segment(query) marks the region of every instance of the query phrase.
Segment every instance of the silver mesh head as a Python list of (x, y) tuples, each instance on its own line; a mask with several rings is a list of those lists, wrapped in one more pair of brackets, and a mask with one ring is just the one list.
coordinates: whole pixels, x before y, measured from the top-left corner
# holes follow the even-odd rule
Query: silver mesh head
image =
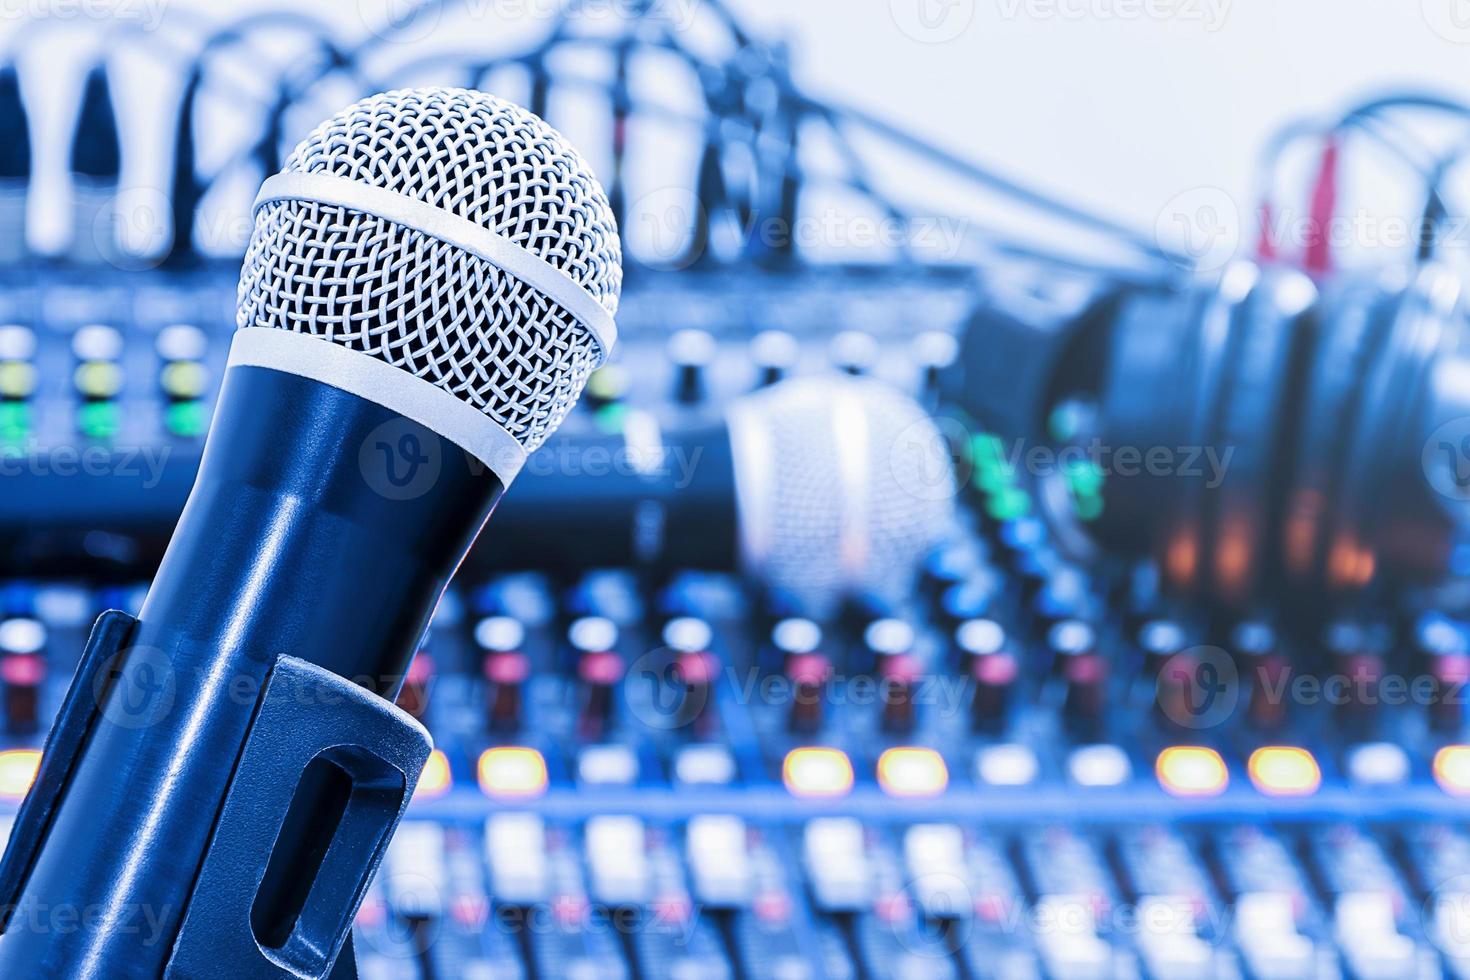
[(884, 384), (843, 375), (792, 379), (745, 398), (731, 413), (730, 421), (744, 551), (751, 572), (773, 589), (795, 601), (809, 615), (828, 616), (845, 595), (871, 596), (896, 603), (909, 589), (921, 559), (953, 524), (955, 490), (952, 465), (944, 442), (932, 420), (917, 403)]
[[(275, 328), (313, 335), (387, 362), (444, 389), (495, 420), (529, 452), (556, 428), (579, 396), (592, 369), (605, 354), (588, 325), (536, 287), (457, 245), (364, 210), (309, 200), (268, 200), (259, 207), (241, 278), (237, 321), (240, 328)], [(433, 88), (389, 92), (362, 100), (322, 124), (293, 151), (282, 174), (321, 174), (396, 193), (473, 223), (531, 253), (580, 287), (609, 315), (616, 312), (621, 284), (621, 247), (606, 195), (578, 153), (544, 121), (515, 105), (476, 91)]]

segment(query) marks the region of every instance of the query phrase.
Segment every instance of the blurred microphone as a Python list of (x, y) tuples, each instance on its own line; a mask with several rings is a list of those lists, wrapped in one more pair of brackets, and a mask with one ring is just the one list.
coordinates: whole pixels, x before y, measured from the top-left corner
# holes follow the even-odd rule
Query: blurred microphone
[(653, 565), (669, 568), (741, 568), (793, 613), (820, 618), (830, 615), (844, 597), (893, 603), (907, 593), (921, 559), (952, 525), (955, 489), (953, 466), (940, 431), (918, 403), (878, 381), (834, 374), (785, 380), (732, 403), (724, 420), (707, 428), (663, 434), (650, 413), (631, 412), (620, 436), (561, 433), (528, 460), (521, 486), (497, 519), (497, 534), (478, 543), (471, 560), (491, 566), (515, 555), (521, 563), (571, 570), (608, 566)]
[[(238, 330), (197, 480), (158, 572), (68, 774), (42, 839), (36, 845), (0, 946), (0, 976), (155, 977), (178, 964), (175, 936), (197, 916), (225, 915), (286, 976), (322, 976), (331, 968), (366, 884), (366, 872), (339, 891), (317, 873), (354, 847), (333, 837), (354, 825), (355, 788), (308, 767), (286, 816), (266, 812), (269, 868), (242, 862), (254, 899), (246, 909), (220, 908), (220, 894), (191, 894), (232, 810), (221, 802), (240, 785), (239, 758), (262, 733), (251, 730), (260, 688), (288, 654), (392, 700), (441, 593), (523, 460), (556, 429), (613, 343), (621, 278), (619, 241), (605, 194), (577, 152), (535, 115), (479, 92), (447, 89), (393, 91), (358, 102), (317, 128), (261, 188), (239, 289)], [(64, 934), (44, 927), (46, 908), (100, 909), (99, 922)], [(234, 976), (226, 936), (210, 969)], [(327, 915), (306, 912), (324, 895), (342, 897)], [(23, 858), (8, 852), (2, 878), (14, 877)], [(264, 732), (286, 744), (310, 732)], [(19, 819), (45, 805), (34, 790)], [(47, 780), (55, 731), (36, 787)], [(361, 846), (382, 848), (389, 826)]]

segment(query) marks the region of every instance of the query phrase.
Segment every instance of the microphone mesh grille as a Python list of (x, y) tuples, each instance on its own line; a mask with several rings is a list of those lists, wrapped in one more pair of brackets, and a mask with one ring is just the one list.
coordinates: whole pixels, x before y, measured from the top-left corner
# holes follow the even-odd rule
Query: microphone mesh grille
[(753, 570), (767, 585), (814, 615), (828, 615), (844, 595), (854, 595), (896, 604), (909, 590), (921, 559), (953, 525), (955, 488), (952, 465), (942, 436), (920, 405), (893, 388), (875, 381), (835, 375), (784, 382), (749, 398), (749, 423), (760, 428), (764, 459), (737, 458), (737, 473), (756, 471), (769, 498), (741, 515), (744, 520), (761, 513), (766, 524), (754, 537), (767, 543)]
[[(603, 352), (586, 326), (536, 288), (460, 248), (405, 226), (360, 210), (309, 201), (271, 201), (260, 208), (240, 279), (238, 326), (290, 329), (366, 353), (441, 387), (492, 417), (530, 452), (561, 423)], [(403, 194), (475, 222), (532, 252), (587, 290), (610, 313), (616, 313), (621, 284), (621, 254), (615, 224), (603, 190), (577, 152), (554, 130), (532, 113), (486, 94), (453, 88), (392, 91), (360, 101), (319, 126), (288, 158), (283, 171), (332, 175)]]

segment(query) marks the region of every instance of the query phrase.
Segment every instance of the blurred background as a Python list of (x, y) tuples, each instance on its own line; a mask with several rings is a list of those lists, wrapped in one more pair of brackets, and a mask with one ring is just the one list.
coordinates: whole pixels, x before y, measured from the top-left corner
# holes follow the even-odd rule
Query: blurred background
[(579, 148), (607, 188), (625, 253), (618, 347), (556, 436), (533, 455), (436, 612), (396, 702), (432, 731), (436, 749), (355, 926), (364, 977), (398, 978), (1178, 978), (1470, 978), (1470, 724), (1470, 367), (1465, 290), (1470, 2), (1187, 0), (442, 0), (280, 5), (159, 0), (0, 0), (0, 823), (33, 784), (46, 733), (100, 611), (136, 611), (195, 478), (236, 322), (236, 289), (256, 192), (314, 125), (370, 91), (417, 85), (476, 86), (541, 112)]

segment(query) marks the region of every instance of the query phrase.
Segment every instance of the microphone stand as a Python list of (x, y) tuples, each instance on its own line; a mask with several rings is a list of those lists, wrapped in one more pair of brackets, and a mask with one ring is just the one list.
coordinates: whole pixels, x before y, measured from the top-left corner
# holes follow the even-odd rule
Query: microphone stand
[[(353, 980), (357, 974), (350, 936), (352, 921), (408, 802), (433, 745), (425, 727), (387, 700), (309, 661), (280, 655), (263, 687), (179, 927), (171, 940), (163, 978), (228, 976), (242, 980)], [(114, 609), (99, 616), (47, 742), (34, 784), (21, 805), (0, 869), (0, 934), (7, 926), (96, 720), (108, 686), (119, 683), (148, 684), (154, 664), (123, 654), (138, 620)], [(335, 765), (350, 783), (345, 806), (309, 884), (303, 882), (304, 903), (289, 934), (278, 947), (260, 943), (251, 924), (252, 908), (301, 778), (314, 763)], [(105, 916), (96, 929), (136, 929), (125, 917)]]

